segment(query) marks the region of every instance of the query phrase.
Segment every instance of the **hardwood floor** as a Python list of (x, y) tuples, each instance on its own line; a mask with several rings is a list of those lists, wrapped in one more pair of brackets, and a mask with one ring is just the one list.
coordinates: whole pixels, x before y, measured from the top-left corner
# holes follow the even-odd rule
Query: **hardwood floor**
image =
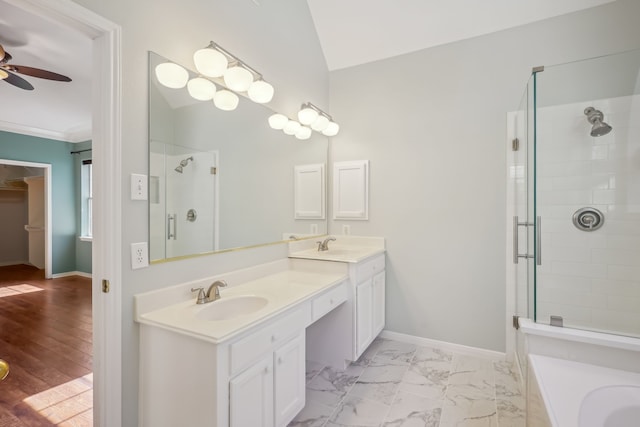
[(92, 426), (92, 334), (91, 279), (76, 276), (46, 280), (42, 271), (30, 266), (16, 266), (0, 267), (0, 358), (8, 362), (10, 366), (10, 372), (6, 379), (0, 382), (0, 427), (71, 426)]

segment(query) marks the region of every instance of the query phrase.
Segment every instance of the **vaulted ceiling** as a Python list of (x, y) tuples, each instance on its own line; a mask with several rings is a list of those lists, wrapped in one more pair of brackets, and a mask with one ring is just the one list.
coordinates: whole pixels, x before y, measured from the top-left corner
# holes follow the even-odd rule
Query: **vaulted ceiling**
[[(345, 68), (492, 32), (600, 5), (615, 0), (413, 0), (307, 0), (329, 70)], [(27, 92), (0, 80), (0, 97), (3, 107), (0, 111), (0, 130), (34, 135), (75, 142), (90, 139), (91, 117), (91, 42), (79, 33), (28, 13), (4, 1), (0, 0), (0, 43), (13, 57), (12, 64), (41, 68), (69, 76), (73, 81), (67, 84), (25, 76), (35, 89)]]

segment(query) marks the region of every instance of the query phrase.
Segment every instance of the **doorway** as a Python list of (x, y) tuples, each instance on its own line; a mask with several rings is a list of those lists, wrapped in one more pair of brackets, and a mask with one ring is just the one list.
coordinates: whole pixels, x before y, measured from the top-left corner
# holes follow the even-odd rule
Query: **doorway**
[(93, 370), (93, 426), (102, 426), (117, 427), (122, 424), (121, 379), (122, 375), (121, 356), (121, 278), (122, 202), (120, 154), (121, 150), (121, 116), (120, 65), (121, 48), (120, 41), (121, 27), (74, 2), (59, 0), (2, 0), (7, 3), (75, 30), (91, 41), (93, 54), (92, 69), (93, 80), (92, 124), (94, 130), (92, 134), (94, 170), (93, 188), (95, 195), (93, 202), (93, 249), (92, 254), (93, 276), (91, 283), (92, 294)]

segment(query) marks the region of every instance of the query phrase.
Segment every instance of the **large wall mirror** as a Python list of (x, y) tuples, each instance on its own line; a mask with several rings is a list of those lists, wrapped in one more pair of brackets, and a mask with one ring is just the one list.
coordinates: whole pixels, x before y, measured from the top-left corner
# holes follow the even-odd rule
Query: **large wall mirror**
[[(223, 111), (216, 108), (212, 101), (197, 101), (190, 96), (186, 88), (171, 89), (159, 83), (155, 74), (156, 65), (169, 61), (156, 53), (149, 52), (149, 188), (150, 260), (157, 262), (168, 259), (258, 245), (326, 233), (327, 227), (324, 199), (324, 166), (327, 161), (328, 140), (317, 133), (307, 140), (300, 140), (269, 127), (268, 118), (275, 111), (241, 96), (237, 110)], [(314, 208), (303, 212), (316, 212), (310, 215), (301, 215), (294, 194), (302, 194), (304, 203)], [(299, 170), (316, 170), (320, 173), (307, 178), (308, 174), (296, 179)], [(300, 191), (299, 182), (306, 182), (309, 190)], [(192, 77), (198, 76), (190, 71)]]

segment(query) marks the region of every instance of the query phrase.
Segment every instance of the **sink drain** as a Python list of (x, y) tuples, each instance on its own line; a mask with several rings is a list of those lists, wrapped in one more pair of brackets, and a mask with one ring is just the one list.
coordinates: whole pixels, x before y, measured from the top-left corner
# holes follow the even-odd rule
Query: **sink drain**
[(594, 231), (602, 227), (604, 220), (604, 215), (597, 209), (588, 207), (580, 209), (574, 213), (573, 218), (573, 223), (575, 227), (582, 231)]

